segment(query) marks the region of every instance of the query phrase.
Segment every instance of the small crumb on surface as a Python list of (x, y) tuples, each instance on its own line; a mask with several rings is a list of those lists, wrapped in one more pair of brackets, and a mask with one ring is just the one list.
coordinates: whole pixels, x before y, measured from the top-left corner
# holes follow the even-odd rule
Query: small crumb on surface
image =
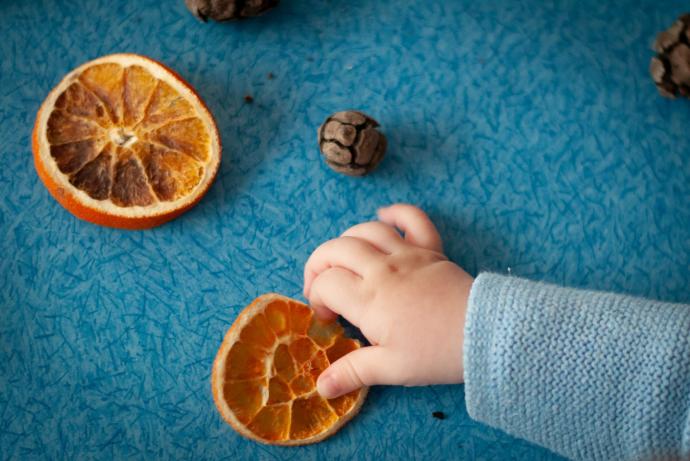
[(244, 97), (244, 101), (249, 104), (253, 102), (254, 100), (254, 98), (250, 95), (245, 95)]
[(444, 412), (440, 411), (435, 411), (431, 414), (434, 418), (442, 420), (446, 418), (446, 414)]
[(271, 80), (275, 78), (275, 75), (271, 72), (270, 71), (267, 75), (267, 79)]

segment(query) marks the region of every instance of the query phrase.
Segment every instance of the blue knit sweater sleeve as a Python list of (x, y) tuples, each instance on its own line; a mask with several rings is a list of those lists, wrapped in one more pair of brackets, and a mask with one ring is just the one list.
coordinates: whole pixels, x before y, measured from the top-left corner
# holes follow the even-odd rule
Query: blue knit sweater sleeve
[(631, 460), (690, 459), (690, 306), (658, 302), (613, 294), (570, 289), (493, 274), (481, 274), (474, 282), (470, 295), (465, 330), (464, 354), (466, 402), (470, 417), (549, 448), (555, 452), (577, 460)]

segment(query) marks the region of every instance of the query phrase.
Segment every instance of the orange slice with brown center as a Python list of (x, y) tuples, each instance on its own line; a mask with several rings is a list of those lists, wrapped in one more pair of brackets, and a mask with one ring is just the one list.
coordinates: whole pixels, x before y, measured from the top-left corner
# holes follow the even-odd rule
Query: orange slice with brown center
[(347, 353), (361, 347), (358, 342), (345, 336), (342, 328), (337, 322), (325, 323), (314, 317), (311, 309), (303, 303), (275, 294), (267, 294), (258, 298), (243, 310), (227, 333), (215, 359), (212, 374), (212, 390), (215, 403), (223, 418), (241, 435), (263, 443), (281, 445), (300, 445), (318, 442), (333, 434), (356, 414), (365, 400), (367, 389), (361, 389), (334, 399), (323, 399), (316, 390), (316, 379), (330, 364)]
[(131, 54), (114, 54), (88, 62), (66, 75), (43, 102), (36, 119), (33, 136), (33, 154), (38, 174), (54, 198), (73, 214), (82, 219), (106, 226), (137, 229), (155, 226), (174, 218), (197, 203), (212, 183), (220, 164), (221, 145), (214, 119), (195, 91), (175, 73), (161, 64), (142, 56)]

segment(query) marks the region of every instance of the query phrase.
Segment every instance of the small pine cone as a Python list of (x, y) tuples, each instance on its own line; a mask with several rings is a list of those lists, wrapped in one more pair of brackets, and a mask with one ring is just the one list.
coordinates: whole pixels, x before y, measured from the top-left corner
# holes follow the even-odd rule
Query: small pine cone
[(356, 111), (344, 111), (335, 113), (328, 117), (318, 130), (318, 138), (320, 149), (327, 164), (335, 171), (352, 176), (362, 176), (373, 170), (381, 161), (385, 153), (387, 145), (386, 137), (376, 129), (379, 125), (377, 121), (363, 113)]
[(680, 96), (690, 97), (690, 12), (680, 16), (671, 28), (658, 34), (653, 48), (658, 54), (652, 58), (650, 65), (650, 72), (659, 91), (663, 96), (674, 98)]
[(280, 0), (185, 0), (186, 7), (198, 18), (204, 22), (210, 19), (220, 22), (246, 18), (259, 15), (265, 11), (276, 6)]

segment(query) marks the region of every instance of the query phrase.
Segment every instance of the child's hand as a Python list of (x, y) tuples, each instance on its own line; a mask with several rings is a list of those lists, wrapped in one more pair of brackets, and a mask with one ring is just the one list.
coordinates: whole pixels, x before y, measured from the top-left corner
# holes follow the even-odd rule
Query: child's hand
[[(334, 318), (339, 314), (359, 328), (372, 345), (352, 352), (332, 364), (318, 379), (317, 387), (320, 394), (327, 398), (335, 397), (367, 385), (382, 384), (419, 385), (463, 382), (462, 350), (466, 305), (473, 278), (444, 256), (440, 237), (434, 225), (423, 211), (413, 206), (400, 204), (379, 210), (378, 217), (383, 222), (369, 222), (353, 226), (340, 237), (322, 244), (310, 257), (305, 266), (304, 295), (321, 318)], [(404, 234), (404, 240), (394, 228), (398, 227)]]

